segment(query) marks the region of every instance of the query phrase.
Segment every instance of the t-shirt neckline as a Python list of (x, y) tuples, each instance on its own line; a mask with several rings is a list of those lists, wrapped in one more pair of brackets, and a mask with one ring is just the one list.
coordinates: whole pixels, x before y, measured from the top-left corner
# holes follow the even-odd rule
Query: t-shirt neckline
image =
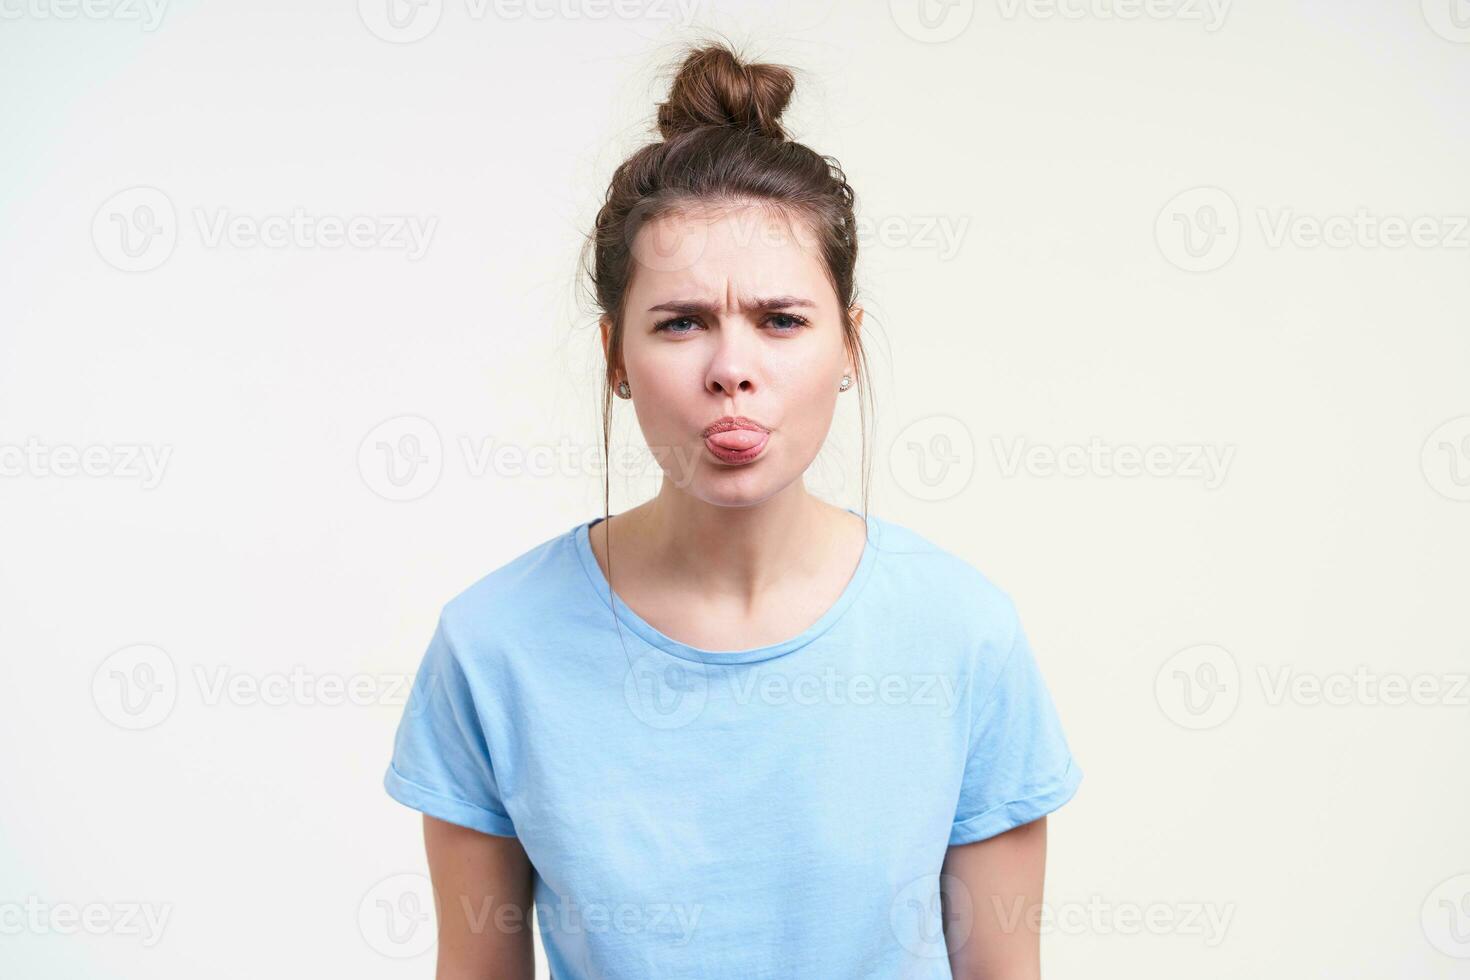
[[(831, 628), (855, 601), (870, 577), (878, 555), (882, 524), (870, 513), (866, 518), (867, 534), (862, 557), (847, 584), (836, 600), (819, 619), (799, 634), (784, 641), (739, 651), (715, 651), (692, 646), (667, 636), (647, 622), (615, 595), (615, 612), (620, 622), (650, 645), (682, 659), (710, 664), (743, 664), (767, 660), (793, 652), (807, 645)], [(577, 525), (572, 534), (576, 550), (590, 585), (605, 608), (614, 609), (609, 603), (609, 584), (590, 545), (590, 528), (606, 518), (599, 516)], [(857, 516), (863, 516), (851, 508), (844, 508)]]

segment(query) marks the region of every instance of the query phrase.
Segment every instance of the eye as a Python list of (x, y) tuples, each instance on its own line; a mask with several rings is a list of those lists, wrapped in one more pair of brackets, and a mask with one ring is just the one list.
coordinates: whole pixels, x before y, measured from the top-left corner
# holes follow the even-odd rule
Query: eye
[(674, 329), (674, 325), (685, 324), (695, 324), (694, 319), (689, 317), (679, 317), (663, 321), (655, 325), (654, 332), (668, 332), (674, 334), (681, 334), (693, 331), (686, 329)]
[(777, 323), (772, 325), (779, 327), (778, 332), (795, 332), (809, 323), (806, 319), (798, 315), (778, 312), (770, 315), (769, 319), (779, 321), (789, 321), (785, 323)]
[[(807, 319), (795, 314), (776, 312), (768, 315), (767, 320), (780, 333), (794, 333), (810, 323)], [(677, 335), (690, 333), (699, 326), (696, 318), (686, 316), (673, 318), (657, 323), (654, 328), (654, 332), (664, 332)]]

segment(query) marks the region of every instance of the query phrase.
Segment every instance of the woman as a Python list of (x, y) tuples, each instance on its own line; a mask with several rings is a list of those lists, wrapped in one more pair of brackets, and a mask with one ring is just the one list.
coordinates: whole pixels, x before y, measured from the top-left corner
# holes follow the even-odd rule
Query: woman
[(439, 977), (532, 977), (531, 903), (556, 979), (1038, 977), (1036, 906), (1042, 898), (1046, 815), (1072, 797), (1081, 778), (1010, 598), (970, 565), (896, 523), (818, 501), (802, 484), (844, 392), (863, 392), (862, 310), (853, 302), (856, 243), (852, 192), (836, 162), (786, 138), (779, 121), (795, 83), (785, 67), (743, 63), (722, 45), (690, 53), (657, 114), (663, 140), (639, 150), (615, 172), (590, 245), (607, 371), (603, 397), (605, 453), (614, 391), (631, 405), (665, 476), (657, 497), (616, 516), (605, 512), (511, 560), (445, 604), (399, 728), (384, 785), (393, 797), (421, 811), (439, 918)]

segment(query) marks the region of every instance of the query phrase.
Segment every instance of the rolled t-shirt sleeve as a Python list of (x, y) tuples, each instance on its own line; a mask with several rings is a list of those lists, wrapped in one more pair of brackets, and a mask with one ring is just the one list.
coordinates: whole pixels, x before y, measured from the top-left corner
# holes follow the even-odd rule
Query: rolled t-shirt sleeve
[(988, 673), (989, 691), (976, 690), (968, 755), (949, 845), (977, 842), (1041, 818), (1067, 802), (1075, 793), (1083, 774), (1072, 756), (1054, 704), (1035, 659), (1025, 632), (1016, 618), (1010, 644), (997, 673)]
[(391, 760), (384, 777), (384, 789), (396, 800), (435, 818), (499, 836), (516, 836), (516, 830), (503, 805), (482, 723), (469, 680), (441, 616), (419, 667), (395, 736)]

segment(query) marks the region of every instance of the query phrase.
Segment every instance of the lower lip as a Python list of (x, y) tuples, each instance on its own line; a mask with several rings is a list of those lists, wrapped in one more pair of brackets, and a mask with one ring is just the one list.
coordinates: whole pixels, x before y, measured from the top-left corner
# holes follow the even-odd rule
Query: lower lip
[(753, 434), (758, 435), (758, 440), (748, 448), (738, 450), (726, 448), (713, 442), (711, 438), (706, 437), (705, 444), (710, 453), (723, 462), (731, 464), (741, 464), (750, 462), (760, 456), (767, 444), (770, 433), (760, 432)]

